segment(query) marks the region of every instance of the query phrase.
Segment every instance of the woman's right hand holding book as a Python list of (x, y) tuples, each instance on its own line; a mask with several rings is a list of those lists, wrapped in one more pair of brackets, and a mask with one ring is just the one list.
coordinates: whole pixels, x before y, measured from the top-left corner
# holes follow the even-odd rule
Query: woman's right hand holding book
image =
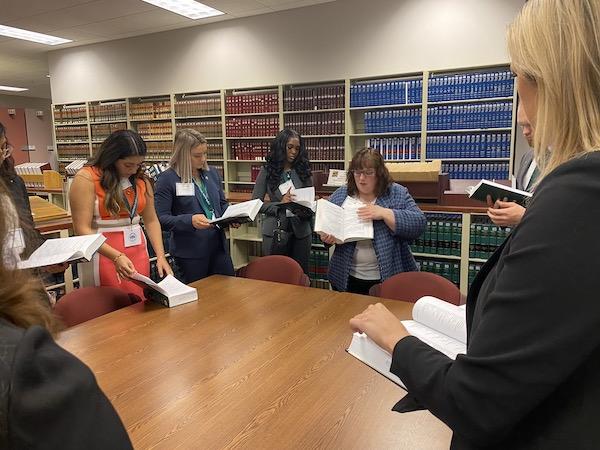
[(212, 227), (212, 225), (208, 220), (204, 214), (196, 214), (192, 216), (192, 225), (197, 229), (206, 229)]
[(133, 263), (125, 254), (121, 253), (113, 260), (118, 278), (130, 278), (133, 274), (137, 272)]

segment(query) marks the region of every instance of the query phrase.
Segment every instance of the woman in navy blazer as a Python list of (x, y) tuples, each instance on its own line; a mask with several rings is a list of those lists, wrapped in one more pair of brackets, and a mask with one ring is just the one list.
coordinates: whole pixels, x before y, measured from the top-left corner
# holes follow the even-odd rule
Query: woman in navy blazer
[(155, 186), (155, 207), (163, 229), (170, 232), (170, 253), (183, 274), (184, 282), (189, 283), (213, 274), (234, 275), (233, 265), (227, 249), (225, 236), (222, 229), (209, 223), (208, 219), (221, 216), (229, 206), (222, 188), (222, 179), (215, 169), (210, 169), (207, 163), (207, 141), (201, 133), (191, 129), (181, 129), (175, 135), (174, 152), (170, 162), (170, 168), (160, 175)]

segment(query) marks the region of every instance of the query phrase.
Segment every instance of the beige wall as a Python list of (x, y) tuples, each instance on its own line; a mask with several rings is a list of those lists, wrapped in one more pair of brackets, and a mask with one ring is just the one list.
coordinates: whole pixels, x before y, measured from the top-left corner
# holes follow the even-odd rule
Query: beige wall
[(53, 147), (52, 132), (52, 120), (49, 114), (44, 114), (44, 116), (38, 117), (35, 109), (26, 109), (25, 112), (28, 145), (35, 145), (35, 150), (29, 152), (29, 157), (31, 162), (50, 162), (53, 169), (58, 169), (56, 151), (48, 151), (48, 145)]
[(227, 88), (351, 78), (416, 71), (427, 69), (485, 65), (506, 62), (505, 30), (524, 0), (338, 0), (326, 4), (98, 44), (49, 52), (49, 62), (53, 103), (57, 103)]

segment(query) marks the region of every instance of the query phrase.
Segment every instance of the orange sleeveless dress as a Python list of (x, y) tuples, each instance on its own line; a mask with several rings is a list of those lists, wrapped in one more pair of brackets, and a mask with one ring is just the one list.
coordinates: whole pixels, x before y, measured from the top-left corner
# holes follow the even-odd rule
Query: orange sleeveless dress
[[(150, 266), (146, 239), (140, 225), (140, 214), (146, 206), (146, 183), (140, 179), (136, 179), (136, 186), (138, 201), (135, 215), (131, 221), (127, 208), (123, 208), (118, 217), (110, 215), (104, 205), (106, 193), (100, 184), (101, 170), (94, 167), (85, 167), (80, 170), (87, 172), (93, 180), (96, 194), (92, 227), (99, 233), (103, 234), (106, 238), (106, 243), (115, 249), (124, 254), (132, 261), (137, 271), (142, 275), (149, 276)], [(118, 280), (114, 263), (108, 258), (97, 253), (91, 263), (80, 264), (79, 273), (81, 286), (110, 286), (118, 288), (126, 292), (135, 294), (144, 299), (143, 290), (139, 285), (125, 279)], [(135, 246), (125, 247), (125, 232), (138, 228), (141, 235), (141, 243)], [(123, 191), (130, 205), (134, 203), (134, 190), (130, 187)]]

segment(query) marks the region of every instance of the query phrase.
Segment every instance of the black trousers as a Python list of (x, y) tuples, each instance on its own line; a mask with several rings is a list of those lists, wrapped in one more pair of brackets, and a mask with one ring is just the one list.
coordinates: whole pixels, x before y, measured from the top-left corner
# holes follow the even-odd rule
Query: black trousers
[(234, 275), (234, 270), (231, 258), (228, 252), (224, 247), (222, 239), (214, 239), (209, 242), (205, 251), (196, 258), (186, 258), (174, 257), (175, 261), (183, 276), (183, 282), (187, 284), (212, 275), (217, 274), (232, 276)]
[(347, 291), (352, 293), (368, 295), (369, 293), (369, 289), (374, 285), (380, 283), (381, 280), (364, 280), (356, 278), (352, 276), (349, 276), (348, 279)]

